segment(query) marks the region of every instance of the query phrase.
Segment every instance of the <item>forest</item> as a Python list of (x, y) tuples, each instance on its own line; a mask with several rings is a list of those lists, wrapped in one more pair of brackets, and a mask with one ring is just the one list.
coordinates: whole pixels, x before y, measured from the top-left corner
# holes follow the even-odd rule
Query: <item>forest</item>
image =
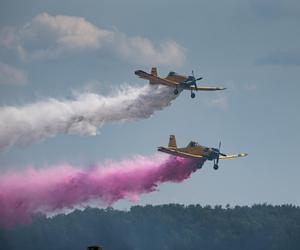
[(254, 205), (250, 207), (246, 206), (212, 206), (170, 204), (166, 205), (158, 205), (134, 206), (128, 211), (122, 211), (111, 208), (101, 209), (89, 207), (83, 210), (76, 210), (68, 214), (60, 214), (48, 219), (43, 215), (36, 216), (30, 224), (22, 225), (9, 229), (0, 229), (0, 249), (7, 250), (24, 250), (41, 249), (45, 250), (62, 249), (82, 250), (91, 245), (102, 245), (104, 250), (151, 250), (155, 249), (168, 250), (197, 250), (201, 249), (210, 250), (250, 250), (300, 249), (300, 208), (292, 205), (280, 205), (276, 206), (264, 204)]

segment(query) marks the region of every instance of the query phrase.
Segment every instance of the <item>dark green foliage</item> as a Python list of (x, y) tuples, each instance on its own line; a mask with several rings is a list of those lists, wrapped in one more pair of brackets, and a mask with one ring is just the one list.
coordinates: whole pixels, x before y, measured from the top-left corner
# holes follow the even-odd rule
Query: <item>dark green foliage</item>
[(104, 246), (105, 250), (151, 250), (155, 249), (164, 250), (197, 250), (201, 249), (210, 250), (250, 250), (254, 249), (258, 250), (279, 249), (287, 250), (300, 249), (300, 208), (289, 205), (275, 206), (265, 205), (255, 205), (251, 207), (243, 207), (237, 206), (231, 209), (227, 204), (226, 208), (195, 205), (186, 206), (175, 204), (155, 206), (148, 205), (143, 207), (139, 206), (133, 206), (129, 212), (110, 209), (98, 209), (88, 208), (83, 211), (77, 210), (67, 215), (60, 215), (48, 219), (43, 216), (37, 216), (31, 225), (22, 226), (9, 230), (0, 230), (0, 250), (18, 250), (41, 249), (46, 250), (61, 249), (84, 250), (86, 246), (96, 244)]

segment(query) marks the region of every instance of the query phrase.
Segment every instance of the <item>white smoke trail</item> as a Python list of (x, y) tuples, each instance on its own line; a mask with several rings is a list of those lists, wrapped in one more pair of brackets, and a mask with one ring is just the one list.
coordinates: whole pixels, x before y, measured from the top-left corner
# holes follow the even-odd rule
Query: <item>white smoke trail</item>
[(66, 133), (90, 135), (95, 135), (99, 127), (108, 122), (133, 120), (140, 118), (146, 118), (153, 114), (155, 110), (160, 110), (169, 105), (176, 97), (173, 92), (172, 88), (156, 85), (146, 85), (142, 87), (132, 87), (128, 86), (121, 88), (115, 94), (106, 97), (95, 93), (87, 93), (78, 95), (74, 100), (64, 100), (50, 99), (46, 101), (34, 103), (29, 105), (19, 107), (11, 106), (0, 108), (0, 151), (13, 145), (24, 145), (29, 144), (35, 141), (54, 136), (58, 134)]

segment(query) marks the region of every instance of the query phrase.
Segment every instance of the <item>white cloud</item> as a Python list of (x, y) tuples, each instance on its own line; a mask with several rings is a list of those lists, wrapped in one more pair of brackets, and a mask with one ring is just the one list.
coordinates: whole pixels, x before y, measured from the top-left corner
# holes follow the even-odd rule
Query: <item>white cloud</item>
[(172, 40), (169, 40), (162, 43), (156, 48), (151, 41), (145, 38), (137, 36), (138, 37), (128, 37), (123, 34), (118, 33), (114, 41), (116, 50), (123, 58), (143, 64), (151, 65), (155, 65), (159, 64), (164, 65), (176, 65), (178, 66), (182, 64), (185, 58), (185, 49)]
[(210, 106), (216, 107), (222, 109), (227, 109), (228, 107), (228, 99), (226, 95), (222, 94), (218, 94), (217, 97), (211, 100), (210, 101)]
[(23, 85), (27, 83), (27, 77), (25, 73), (21, 70), (15, 68), (11, 66), (4, 63), (0, 62), (0, 84), (22, 85)]
[(130, 37), (123, 33), (113, 30), (107, 30), (96, 26), (81, 17), (67, 16), (52, 16), (46, 13), (41, 13), (20, 29), (8, 28), (2, 30), (0, 37), (0, 44), (7, 48), (14, 49), (22, 59), (26, 61), (46, 59), (54, 59), (64, 54), (73, 53), (77, 53), (84, 50), (109, 50), (127, 61), (148, 65), (154, 65), (158, 64), (165, 65), (181, 65), (185, 58), (185, 49), (173, 40), (163, 42), (156, 46), (148, 39), (138, 36)]

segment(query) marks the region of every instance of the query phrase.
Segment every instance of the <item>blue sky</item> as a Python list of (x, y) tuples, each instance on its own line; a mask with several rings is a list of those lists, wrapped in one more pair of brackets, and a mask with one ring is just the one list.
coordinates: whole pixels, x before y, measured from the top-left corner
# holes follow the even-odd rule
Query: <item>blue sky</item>
[[(300, 32), (300, 4), (296, 1), (216, 1), (101, 1), (90, 0), (86, 1), (28, 1), (2, 0), (0, 11), (0, 104), (19, 106), (48, 98), (71, 99), (73, 91), (81, 91), (88, 88), (98, 93), (107, 93), (123, 83), (142, 85), (147, 83), (133, 75), (135, 69), (149, 70), (152, 65), (158, 67), (159, 74), (165, 75), (171, 70), (187, 74), (194, 70), (197, 76), (203, 76), (203, 84), (221, 85), (229, 88), (221, 93), (198, 93), (193, 101), (187, 92), (181, 94), (170, 107), (156, 113), (148, 119), (122, 123), (105, 124), (99, 131), (98, 136), (61, 135), (22, 147), (14, 146), (0, 153), (0, 165), (2, 169), (20, 169), (30, 165), (38, 167), (65, 162), (84, 165), (109, 159), (120, 159), (137, 154), (152, 155), (158, 146), (167, 144), (169, 134), (176, 134), (178, 145), (186, 145), (191, 138), (204, 145), (215, 146), (222, 140), (223, 151), (228, 153), (243, 152), (250, 153), (247, 158), (223, 161), (218, 171), (213, 171), (210, 161), (189, 180), (181, 184), (164, 184), (159, 187), (160, 191), (142, 196), (139, 204), (157, 204), (173, 202), (188, 204), (192, 203), (209, 204), (250, 204), (264, 202), (274, 204), (290, 203), (300, 205), (300, 199), (298, 194), (300, 170), (298, 160), (300, 135), (299, 100)], [(51, 24), (41, 22), (49, 19), (38, 19), (43, 15), (51, 19), (57, 16), (83, 18), (85, 23), (92, 26), (91, 31), (84, 25), (82, 35), (75, 36), (75, 41), (56, 43), (64, 31), (56, 29), (50, 33), (43, 29)], [(128, 48), (129, 55), (122, 50), (123, 42), (137, 37), (147, 40), (155, 50), (147, 57), (134, 46)], [(117, 38), (107, 45), (102, 33), (107, 32)], [(128, 202), (120, 202), (115, 206), (121, 208), (128, 207)], [(40, 48), (47, 49), (46, 55), (40, 56)], [(146, 46), (144, 42), (137, 42), (140, 47)], [(101, 33), (92, 39), (96, 31)], [(171, 40), (175, 48), (168, 45)], [(38, 34), (36, 39), (29, 38)]]

